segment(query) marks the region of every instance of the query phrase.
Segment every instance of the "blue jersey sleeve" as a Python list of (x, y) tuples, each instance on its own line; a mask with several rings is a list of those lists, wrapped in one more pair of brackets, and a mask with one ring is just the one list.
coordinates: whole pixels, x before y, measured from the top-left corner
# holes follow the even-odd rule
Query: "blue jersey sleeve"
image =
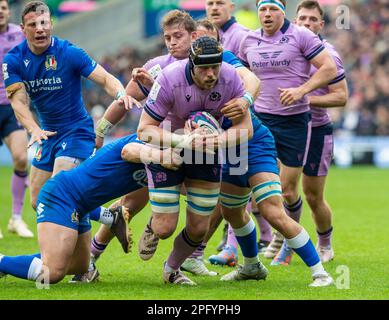
[(85, 77), (88, 77), (93, 71), (96, 68), (97, 64), (84, 50), (73, 45), (68, 46), (68, 54), (69, 62), (73, 67), (74, 70), (79, 74)]
[(239, 68), (244, 66), (243, 65), (239, 59), (230, 51), (226, 50), (224, 50), (223, 53), (223, 61), (231, 65), (235, 68)]
[(7, 54), (4, 58), (2, 66), (5, 88), (15, 83), (23, 82), (22, 77), (20, 71), (20, 62), (18, 62), (18, 60), (16, 56), (9, 54)]

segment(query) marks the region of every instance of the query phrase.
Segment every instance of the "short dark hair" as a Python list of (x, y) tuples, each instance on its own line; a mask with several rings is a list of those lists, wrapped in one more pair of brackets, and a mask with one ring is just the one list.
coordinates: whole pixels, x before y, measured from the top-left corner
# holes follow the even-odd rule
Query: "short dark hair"
[(23, 9), (21, 17), (22, 19), (22, 23), (24, 23), (24, 18), (28, 13), (32, 12), (36, 12), (40, 9), (41, 14), (42, 13), (47, 12), (50, 14), (51, 14), (49, 9), (47, 5), (44, 2), (40, 1), (32, 1), (28, 3), (27, 3)]
[(322, 19), (324, 16), (324, 11), (320, 5), (318, 1), (314, 0), (305, 0), (301, 2), (297, 7), (296, 13), (298, 13), (302, 8), (309, 9), (318, 9), (319, 12)]
[(196, 24), (194, 20), (187, 12), (176, 9), (169, 12), (164, 16), (161, 25), (163, 30), (164, 28), (172, 26), (176, 24), (183, 25), (183, 26), (188, 33), (192, 33), (192, 32), (196, 31)]
[(207, 18), (203, 18), (196, 21), (196, 26), (198, 27), (202, 26), (203, 27), (207, 30), (212, 32), (216, 32), (217, 34), (217, 41), (220, 41), (220, 37), (217, 26), (208, 19)]

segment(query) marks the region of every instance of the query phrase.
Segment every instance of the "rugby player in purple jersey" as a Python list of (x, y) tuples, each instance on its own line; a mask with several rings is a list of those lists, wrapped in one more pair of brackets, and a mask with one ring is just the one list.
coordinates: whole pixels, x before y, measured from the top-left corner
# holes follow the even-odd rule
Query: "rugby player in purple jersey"
[[(298, 191), (299, 180), (306, 160), (311, 131), (311, 118), (307, 94), (318, 88), (326, 85), (336, 77), (336, 64), (318, 36), (306, 28), (291, 24), (285, 17), (285, 0), (264, 0), (257, 1), (258, 13), (262, 28), (248, 33), (241, 43), (239, 56), (261, 80), (261, 92), (254, 104), (254, 110), (256, 114), (270, 130), (275, 138), (278, 156), (281, 168), (281, 182), (285, 208), (287, 212), (294, 220), (299, 221), (302, 209), (302, 201)], [(275, 246), (271, 244), (264, 256), (273, 257), (281, 245)], [(318, 69), (312, 77), (308, 76), (312, 64)], [(274, 243), (283, 244), (278, 237), (274, 237)]]

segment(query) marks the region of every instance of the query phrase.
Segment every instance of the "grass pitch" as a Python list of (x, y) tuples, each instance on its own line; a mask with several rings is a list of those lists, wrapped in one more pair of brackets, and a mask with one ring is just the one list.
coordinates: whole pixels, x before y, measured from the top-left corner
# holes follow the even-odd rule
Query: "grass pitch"
[[(325, 265), (339, 286), (324, 288), (309, 288), (310, 272), (296, 254), (293, 258), (292, 263), (289, 267), (278, 266), (274, 267), (269, 266), (271, 260), (261, 259), (271, 271), (266, 281), (248, 281), (233, 283), (224, 283), (219, 281), (219, 277), (191, 277), (199, 286), (190, 288), (164, 285), (162, 281), (162, 266), (170, 251), (174, 237), (182, 228), (185, 217), (181, 211), (180, 223), (174, 236), (167, 240), (161, 241), (155, 256), (148, 262), (142, 261), (137, 254), (137, 242), (150, 215), (150, 207), (146, 208), (134, 218), (131, 224), (135, 241), (133, 252), (127, 255), (123, 253), (118, 242), (114, 240), (96, 264), (101, 274), (99, 283), (75, 285), (67, 283), (70, 277), (65, 278), (61, 283), (53, 285), (47, 290), (38, 290), (33, 282), (17, 279), (10, 276), (0, 280), (0, 300), (11, 299), (72, 299), (76, 300), (89, 299), (160, 299), (164, 300), (197, 299), (248, 299), (252, 300), (275, 299), (389, 299), (389, 287), (387, 283), (387, 263), (389, 255), (389, 222), (388, 215), (389, 199), (388, 192), (389, 170), (382, 170), (370, 167), (355, 167), (351, 169), (343, 169), (331, 168), (327, 186), (326, 197), (334, 212), (333, 224), (334, 228), (333, 244), (335, 251), (335, 260)], [(5, 237), (0, 242), (0, 253), (8, 255), (30, 254), (38, 252), (37, 239), (21, 239), (7, 232), (7, 223), (11, 213), (10, 179), (12, 172), (11, 167), (0, 167), (0, 226)], [(302, 223), (316, 243), (315, 231), (308, 207), (305, 202)], [(27, 195), (24, 210), (24, 218), (32, 230), (36, 230), (35, 214), (29, 205)], [(206, 250), (206, 257), (215, 253), (215, 248), (221, 236), (220, 227)], [(216, 271), (223, 275), (231, 271), (231, 268), (208, 265), (209, 269)], [(95, 222), (92, 230), (97, 231), (98, 226)]]

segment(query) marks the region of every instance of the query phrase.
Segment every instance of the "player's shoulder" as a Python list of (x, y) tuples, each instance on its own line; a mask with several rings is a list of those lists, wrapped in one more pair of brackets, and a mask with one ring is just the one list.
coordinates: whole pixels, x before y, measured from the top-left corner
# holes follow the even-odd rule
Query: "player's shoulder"
[(317, 37), (317, 35), (310, 30), (304, 26), (300, 26), (294, 23), (290, 23), (290, 25), (287, 31), (287, 33), (292, 34), (293, 36), (293, 34), (297, 35), (301, 37)]
[(11, 33), (18, 33), (23, 34), (22, 30), (20, 26), (20, 25), (15, 24), (11, 23), (9, 23), (8, 26), (8, 32)]
[(4, 61), (7, 61), (8, 63), (13, 62), (18, 63), (17, 61), (21, 60), (26, 53), (27, 49), (28, 50), (27, 42), (28, 41), (24, 40), (22, 42), (11, 49), (5, 56)]
[(155, 57), (147, 61), (144, 65), (144, 66), (146, 69), (150, 69), (157, 65), (158, 65), (163, 69), (167, 66), (176, 61), (176, 60), (172, 55), (168, 54), (164, 55), (163, 55)]
[[(174, 74), (177, 75), (185, 71), (185, 68), (188, 63), (189, 59), (186, 59), (182, 60), (178, 60), (174, 61), (163, 69), (162, 73), (166, 76)], [(170, 80), (172, 80), (171, 78)]]
[(329, 42), (325, 39), (322, 40), (324, 46), (333, 57), (340, 62), (342, 62), (341, 56), (340, 55), (334, 46)]

